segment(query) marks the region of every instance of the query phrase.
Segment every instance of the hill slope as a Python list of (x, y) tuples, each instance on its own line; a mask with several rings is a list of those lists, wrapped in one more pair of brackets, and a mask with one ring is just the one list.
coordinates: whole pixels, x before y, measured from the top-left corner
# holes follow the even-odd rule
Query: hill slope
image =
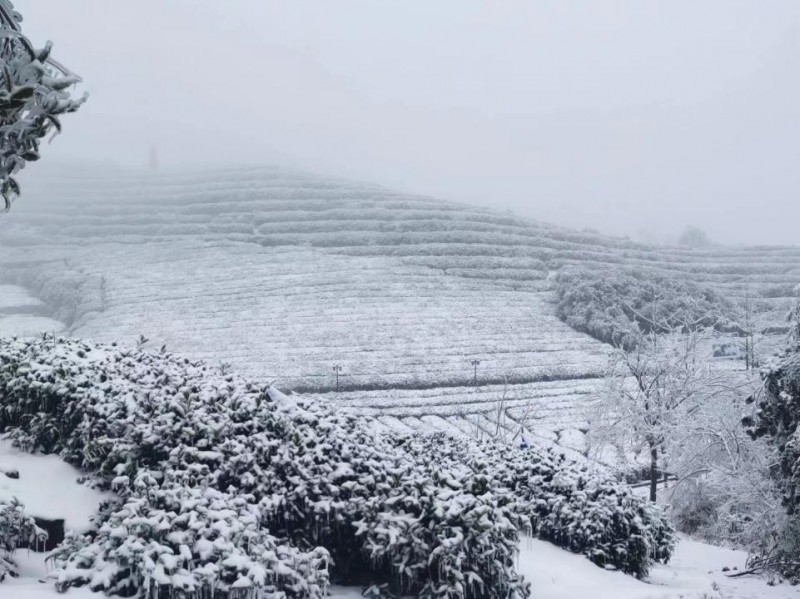
[[(69, 333), (102, 341), (132, 342), (141, 335), (191, 357), (230, 363), (245, 374), (274, 380), (282, 387), (308, 393), (328, 393), (327, 398), (376, 416), (387, 427), (435, 428), (492, 433), (504, 428), (517, 432), (523, 419), (534, 434), (581, 449), (591, 388), (606, 364), (607, 347), (557, 320), (546, 277), (568, 265), (637, 265), (690, 278), (734, 296), (747, 290), (763, 296), (778, 316), (800, 274), (800, 248), (713, 249), (696, 251), (647, 247), (604, 236), (561, 229), (485, 209), (388, 191), (380, 187), (271, 168), (200, 173), (162, 174), (125, 172), (44, 174), (26, 183), (25, 196), (0, 223), (0, 283), (21, 285), (47, 305), (48, 315), (64, 322)], [(341, 366), (338, 394), (333, 366)]]

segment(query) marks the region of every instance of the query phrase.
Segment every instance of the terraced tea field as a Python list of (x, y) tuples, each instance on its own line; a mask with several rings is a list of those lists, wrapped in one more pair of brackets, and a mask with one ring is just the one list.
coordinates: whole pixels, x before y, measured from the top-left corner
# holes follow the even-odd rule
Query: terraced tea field
[[(571, 231), (480, 208), (391, 192), (380, 187), (274, 169), (265, 168), (167, 175), (125, 172), (44, 174), (25, 182), (25, 195), (0, 222), (0, 284), (24, 287), (38, 306), (35, 317), (57, 319), (71, 335), (130, 344), (143, 334), (155, 349), (163, 345), (194, 358), (224, 364), (296, 392), (311, 393), (376, 418), (385, 427), (458, 430), (472, 434), (527, 434), (582, 451), (592, 390), (608, 361), (606, 346), (567, 327), (555, 317), (547, 275), (573, 263), (599, 267), (622, 263), (671, 272), (713, 286), (733, 297), (747, 293), (758, 297), (767, 322), (780, 323), (800, 274), (799, 248), (717, 248), (701, 251), (648, 247), (596, 234)], [(12, 287), (0, 287), (0, 306), (14, 306)], [(55, 329), (50, 319), (40, 329)]]

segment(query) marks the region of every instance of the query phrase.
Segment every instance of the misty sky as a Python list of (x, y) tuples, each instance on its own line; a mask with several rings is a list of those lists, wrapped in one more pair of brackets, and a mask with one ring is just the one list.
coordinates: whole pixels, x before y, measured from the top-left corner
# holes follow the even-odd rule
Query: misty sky
[(79, 114), (65, 118), (65, 134), (44, 150), (46, 160), (80, 160), (146, 166), (150, 145), (157, 146), (162, 168), (235, 163), (276, 163), (383, 183), (392, 187), (516, 211), (541, 220), (653, 240), (673, 238), (689, 223), (704, 227), (712, 239), (728, 243), (798, 243), (800, 127), (800, 1), (617, 1), (305, 0), (15, 0), (25, 17), (24, 30), (38, 46), (50, 38), (55, 44), (54, 56), (84, 77), (91, 99)]

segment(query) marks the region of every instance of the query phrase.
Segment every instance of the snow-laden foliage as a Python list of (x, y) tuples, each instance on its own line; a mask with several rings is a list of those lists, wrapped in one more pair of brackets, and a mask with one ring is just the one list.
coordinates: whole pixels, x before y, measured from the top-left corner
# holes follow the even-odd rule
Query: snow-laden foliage
[(246, 496), (209, 489), (159, 484), (162, 473), (140, 470), (134, 485), (137, 492), (129, 494), (123, 505), (112, 511), (93, 539), (71, 534), (51, 556), (57, 567), (57, 589), (64, 591), (70, 587), (84, 584), (117, 595), (155, 597), (171, 592), (183, 592), (189, 597), (201, 597), (213, 590), (223, 596), (238, 597), (271, 597), (283, 593), (288, 597), (321, 597), (327, 584), (328, 552), (321, 548), (302, 551), (277, 540), (262, 526), (263, 514)]
[(763, 560), (797, 580), (800, 576), (800, 303), (788, 314), (792, 325), (787, 346), (782, 354), (774, 358), (762, 369), (763, 389), (753, 416), (745, 416), (742, 421), (751, 437), (766, 440), (777, 454), (772, 473), (781, 494), (781, 500), (788, 516), (781, 534), (771, 547), (762, 552)]
[(17, 500), (0, 500), (0, 583), (8, 576), (16, 576), (16, 568), (12, 555), (17, 548), (24, 547), (34, 547), (46, 540), (47, 534), (37, 526), (33, 518), (25, 514), (23, 505)]
[(306, 406), (200, 363), (139, 351), (122, 352), (72, 340), (46, 338), (32, 341), (0, 341), (0, 426), (20, 448), (56, 453), (93, 474), (119, 494), (119, 502), (101, 511), (95, 535), (69, 538), (54, 557), (59, 588), (88, 584), (91, 588), (126, 595), (134, 589), (146, 589), (153, 597), (181, 591), (188, 597), (206, 597), (213, 589), (220, 597), (322, 597), (329, 582), (369, 585), (374, 595), (386, 592), (445, 598), (527, 598), (529, 586), (514, 573), (520, 519), (514, 496), (496, 483), (490, 470), (471, 471), (402, 449), (355, 418), (311, 403)]
[(19, 30), (19, 15), (14, 12), (9, 1), (5, 0), (0, 4), (0, 66), (2, 71), (0, 78), (0, 190), (6, 210), (10, 209), (11, 202), (20, 192), (19, 186), (13, 175), (29, 162), (38, 160), (40, 140), (52, 132), (61, 132), (60, 116), (77, 110), (85, 100), (85, 96), (78, 99), (72, 97), (68, 89), (80, 81), (79, 77), (67, 72), (49, 59), (52, 45), (49, 41), (44, 49), (35, 49), (31, 43)]
[[(676, 372), (662, 378), (665, 387), (673, 387), (669, 395), (680, 398), (682, 391), (693, 393), (685, 405), (672, 414), (661, 414), (658, 428), (664, 451), (659, 454), (659, 463), (677, 480), (660, 494), (669, 505), (669, 513), (678, 530), (716, 545), (741, 547), (759, 553), (769, 548), (786, 519), (780, 504), (780, 494), (769, 470), (775, 461), (774, 451), (762, 440), (752, 440), (741, 425), (741, 416), (747, 409), (747, 399), (759, 386), (757, 374), (746, 370), (717, 370), (713, 365), (694, 383), (682, 376), (675, 379)], [(635, 417), (624, 417), (629, 429), (634, 427)], [(660, 397), (654, 392), (654, 406)]]
[(788, 318), (791, 324), (791, 330), (786, 348), (781, 355), (775, 357), (762, 369), (763, 389), (753, 415), (747, 415), (741, 420), (752, 438), (765, 440), (773, 449), (776, 455), (771, 471), (781, 495), (781, 501), (788, 517), (779, 536), (773, 540), (772, 546), (762, 550), (760, 559), (763, 564), (781, 571), (796, 580), (800, 579), (800, 303), (790, 311)]
[(644, 334), (694, 330), (709, 328), (726, 331), (738, 331), (737, 326), (732, 321), (736, 310), (730, 301), (713, 289), (695, 284), (683, 277), (663, 274), (653, 270), (630, 268), (608, 269), (577, 269), (562, 270), (556, 277), (557, 315), (574, 329), (584, 332), (601, 341), (627, 349), (635, 348)]
[(783, 356), (769, 363), (763, 370), (764, 384), (764, 393), (758, 405), (755, 419), (745, 418), (745, 422), (752, 436), (757, 438), (766, 437), (777, 449), (780, 461), (779, 470), (784, 494), (783, 499), (790, 513), (796, 513), (800, 507), (800, 344), (796, 344), (785, 352)]
[(535, 536), (576, 553), (581, 553), (598, 565), (613, 567), (642, 578), (654, 562), (668, 562), (676, 542), (673, 528), (660, 509), (636, 496), (625, 486), (604, 475), (590, 471), (587, 466), (574, 463), (553, 451), (535, 447), (525, 449), (494, 443), (477, 443), (440, 434), (416, 436), (400, 441), (409, 452), (462, 471), (462, 476), (480, 472), (490, 473), (495, 486), (508, 489), (518, 501), (518, 510), (525, 518), (526, 529)]

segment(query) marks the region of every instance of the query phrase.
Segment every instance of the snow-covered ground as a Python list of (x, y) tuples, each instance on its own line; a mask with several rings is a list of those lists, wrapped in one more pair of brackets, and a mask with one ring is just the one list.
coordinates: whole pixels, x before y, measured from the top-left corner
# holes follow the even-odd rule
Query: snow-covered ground
[(16, 285), (0, 284), (0, 312), (10, 308), (25, 307), (37, 307), (43, 305), (40, 300), (30, 295), (26, 289)]
[[(36, 517), (50, 518), (55, 517), (65, 519), (65, 529), (81, 532), (89, 528), (91, 519), (105, 495), (78, 482), (80, 476), (79, 472), (56, 456), (47, 456), (24, 453), (14, 448), (6, 441), (0, 441), (0, 499), (8, 499), (15, 497), (25, 504), (27, 514)], [(10, 478), (2, 474), (9, 470), (17, 470), (19, 478)]]
[(0, 284), (0, 336), (12, 337), (13, 336), (24, 337), (40, 335), (45, 332), (49, 334), (62, 332), (65, 328), (63, 323), (54, 319), (42, 315), (43, 303), (39, 299), (32, 296), (25, 288), (15, 285), (8, 285)]
[(0, 315), (0, 336), (9, 337), (20, 337), (20, 338), (37, 336), (46, 333), (49, 335), (62, 333), (64, 329), (63, 323), (47, 317), (26, 315), (22, 314), (16, 314), (5, 316)]
[(743, 570), (747, 559), (747, 553), (713, 546), (681, 537), (675, 555), (669, 564), (654, 567), (647, 581), (639, 581), (627, 575), (598, 568), (581, 556), (569, 553), (543, 541), (527, 539), (522, 544), (519, 569), (532, 584), (535, 599), (785, 599), (800, 598), (800, 587), (783, 584), (770, 585), (767, 578), (759, 576), (729, 578), (722, 568), (729, 568), (728, 574), (734, 573), (734, 569)]
[[(79, 483), (80, 473), (56, 456), (48, 456), (27, 454), (11, 447), (10, 443), (0, 440), (0, 500), (15, 497), (22, 502), (28, 515), (50, 519), (65, 519), (65, 530), (84, 531), (91, 527), (91, 518), (107, 495)], [(46, 554), (23, 550), (15, 553), (15, 560), (19, 566), (20, 577), (9, 579), (0, 584), (0, 599), (52, 599), (63, 596), (56, 593), (51, 582), (46, 581), (47, 573)], [(83, 589), (68, 593), (68, 597), (78, 599), (100, 596)], [(10, 478), (5, 475), (6, 471), (17, 471), (19, 479)]]

